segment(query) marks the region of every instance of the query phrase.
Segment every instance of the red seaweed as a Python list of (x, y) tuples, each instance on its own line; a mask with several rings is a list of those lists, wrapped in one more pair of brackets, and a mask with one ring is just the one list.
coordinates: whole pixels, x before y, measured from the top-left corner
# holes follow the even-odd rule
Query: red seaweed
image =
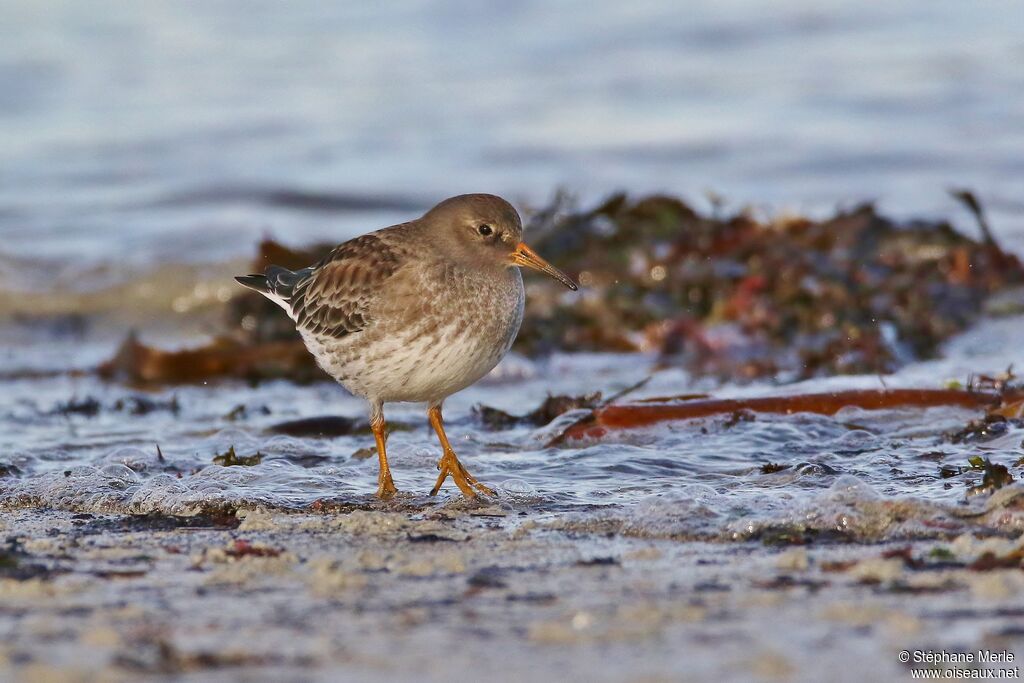
[(602, 437), (610, 431), (642, 427), (664, 422), (734, 414), (738, 411), (781, 414), (812, 413), (831, 415), (846, 407), (857, 407), (868, 410), (876, 410), (906, 406), (921, 407), (949, 406), (978, 409), (993, 408), (1008, 400), (1018, 400), (1020, 395), (991, 393), (952, 389), (885, 389), (881, 390), (853, 390), (824, 393), (738, 399), (702, 399), (663, 404), (637, 403), (605, 406), (594, 410), (586, 417), (568, 427), (563, 433), (552, 440), (549, 445), (555, 445), (571, 440)]

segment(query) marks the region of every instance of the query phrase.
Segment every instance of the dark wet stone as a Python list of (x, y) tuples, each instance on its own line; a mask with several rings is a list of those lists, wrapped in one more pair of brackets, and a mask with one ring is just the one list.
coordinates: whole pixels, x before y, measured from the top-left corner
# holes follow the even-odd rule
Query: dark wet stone
[(840, 474), (842, 471), (824, 463), (800, 463), (794, 466), (802, 474), (818, 476), (834, 476)]
[(189, 516), (166, 515), (161, 513), (150, 513), (142, 515), (128, 515), (97, 518), (76, 529), (77, 534), (90, 535), (108, 532), (123, 533), (158, 531), (170, 531), (181, 528), (200, 529), (233, 529), (238, 527), (241, 521), (234, 513), (233, 509), (226, 509)]
[(95, 577), (109, 580), (114, 579), (129, 579), (140, 578), (148, 574), (148, 569), (142, 569), (136, 570), (127, 569), (123, 570), (97, 570), (90, 573)]
[(526, 593), (522, 594), (511, 594), (506, 597), (506, 601), (513, 602), (542, 603), (551, 603), (557, 601), (557, 596), (552, 593)]
[(939, 473), (940, 478), (946, 479), (958, 476), (964, 472), (965, 468), (949, 465), (945, 465), (940, 468)]
[[(223, 418), (230, 421), (235, 421), (247, 419), (250, 413), (250, 408), (244, 404), (238, 404), (231, 409)], [(267, 405), (262, 405), (251, 410), (263, 416), (272, 414), (271, 410)]]
[(997, 630), (994, 634), (995, 637), (1000, 637), (1020, 639), (1024, 639), (1024, 625), (1013, 625)]
[[(159, 411), (165, 411), (177, 416), (180, 411), (180, 405), (175, 395), (166, 400), (161, 400), (142, 395), (130, 395), (118, 399), (108, 406), (107, 410), (124, 413), (134, 416), (142, 416)], [(73, 398), (66, 402), (59, 403), (50, 413), (60, 415), (81, 415), (87, 417), (95, 417), (106, 408), (99, 400), (91, 395), (84, 398)]]
[(698, 592), (728, 592), (732, 590), (732, 587), (728, 585), (715, 582), (704, 582), (693, 585), (694, 590)]
[(58, 404), (52, 412), (55, 414), (66, 415), (82, 415), (88, 417), (93, 417), (99, 414), (102, 407), (98, 399), (94, 397), (90, 396), (81, 399), (73, 398), (66, 402)]
[(167, 400), (158, 400), (142, 395), (132, 395), (117, 400), (112, 406), (114, 410), (127, 413), (131, 415), (140, 416), (159, 411), (165, 411), (177, 416), (181, 410), (176, 395)]
[(830, 529), (819, 530), (783, 525), (767, 527), (758, 531), (750, 540), (760, 540), (764, 545), (773, 546), (805, 545), (818, 544), (852, 543), (857, 540), (853, 535)]
[(410, 542), (415, 543), (426, 543), (449, 542), (456, 542), (456, 539), (432, 533), (426, 533), (422, 534), (408, 534), (406, 539)]
[(22, 550), (19, 539), (13, 538), (7, 540), (6, 547), (0, 550), (0, 578), (22, 581), (33, 579), (48, 579), (57, 572), (49, 566), (33, 561), (30, 555)]
[(930, 451), (923, 453), (921, 453), (918, 457), (924, 460), (940, 461), (945, 458), (948, 454), (942, 451)]
[(506, 588), (508, 584), (503, 579), (505, 572), (502, 568), (495, 566), (491, 566), (482, 568), (467, 578), (467, 584), (471, 587), (485, 589), (497, 589)]
[(897, 581), (888, 585), (882, 592), (887, 593), (909, 595), (938, 594), (964, 589), (959, 585), (954, 581), (949, 581), (936, 585), (912, 585), (901, 581)]
[(796, 588), (805, 588), (812, 592), (816, 592), (822, 588), (830, 585), (828, 581), (823, 581), (806, 578), (798, 578), (788, 575), (780, 575), (768, 580), (758, 581), (752, 582), (755, 587), (768, 590), (786, 590)]
[(14, 464), (4, 463), (0, 463), (0, 478), (11, 477), (16, 477), (22, 474), (23, 470)]
[(300, 437), (330, 438), (370, 432), (368, 420), (350, 418), (342, 416), (318, 416), (282, 422), (271, 426), (266, 430), (271, 433)]

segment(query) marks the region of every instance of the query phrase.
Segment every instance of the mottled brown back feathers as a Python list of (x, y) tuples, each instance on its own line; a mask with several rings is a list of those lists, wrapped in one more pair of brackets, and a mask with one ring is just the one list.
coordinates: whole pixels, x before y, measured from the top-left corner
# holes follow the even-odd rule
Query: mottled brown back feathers
[(384, 283), (401, 266), (401, 260), (394, 246), (377, 234), (367, 234), (339, 245), (323, 260), (314, 267), (309, 276), (296, 285), (290, 302), (292, 313), (301, 329), (317, 335), (338, 338), (362, 330), (370, 320), (370, 304)]

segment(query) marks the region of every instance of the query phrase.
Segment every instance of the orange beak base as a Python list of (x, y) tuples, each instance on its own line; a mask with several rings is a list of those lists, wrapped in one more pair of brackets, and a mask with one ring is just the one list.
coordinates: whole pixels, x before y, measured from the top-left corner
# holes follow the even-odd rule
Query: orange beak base
[(573, 291), (579, 290), (577, 284), (563, 272), (553, 266), (531, 249), (524, 242), (520, 242), (513, 253), (511, 263), (517, 266), (531, 268), (542, 272), (559, 281)]

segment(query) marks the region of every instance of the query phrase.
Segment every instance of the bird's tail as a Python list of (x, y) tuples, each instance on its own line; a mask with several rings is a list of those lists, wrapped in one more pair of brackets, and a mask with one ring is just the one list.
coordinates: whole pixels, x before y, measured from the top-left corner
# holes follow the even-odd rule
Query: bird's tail
[(263, 274), (253, 274), (245, 276), (236, 276), (235, 280), (246, 287), (262, 294), (279, 305), (286, 310), (290, 309), (289, 303), (294, 292), (296, 284), (309, 274), (310, 269), (305, 269), (295, 272), (279, 266), (272, 266), (267, 267)]

